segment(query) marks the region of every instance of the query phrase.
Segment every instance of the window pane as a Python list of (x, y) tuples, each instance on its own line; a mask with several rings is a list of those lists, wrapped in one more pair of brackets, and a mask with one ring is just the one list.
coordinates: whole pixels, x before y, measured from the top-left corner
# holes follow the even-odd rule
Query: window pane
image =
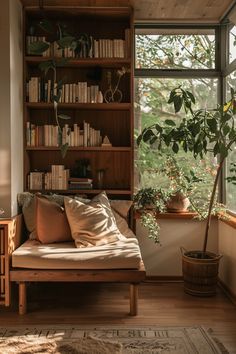
[[(155, 78), (135, 78), (135, 139), (139, 135), (143, 128), (152, 124), (169, 118), (179, 120), (186, 114), (183, 112), (175, 114), (172, 105), (167, 103), (171, 89), (181, 85), (186, 89), (194, 93), (196, 100), (196, 104), (193, 109), (206, 108), (215, 108), (217, 103), (218, 80), (206, 78), (190, 79)], [(165, 177), (159, 174), (160, 167), (166, 160), (166, 155), (160, 156), (156, 148), (143, 145), (136, 150), (135, 163), (135, 184), (136, 190), (147, 187), (166, 187), (168, 182)], [(217, 162), (215, 158), (207, 158), (203, 161), (195, 160), (191, 153), (187, 153), (180, 151), (175, 157), (182, 170), (188, 175), (191, 169), (203, 179), (201, 186), (198, 184), (199, 201), (203, 196), (207, 198), (211, 190), (215, 168)]]
[[(236, 212), (236, 186), (232, 183), (226, 182), (226, 203), (228, 208), (233, 211)], [(235, 177), (235, 172), (230, 172), (230, 169), (234, 166), (231, 164), (236, 163), (236, 143), (232, 148), (232, 150), (227, 158), (226, 167), (226, 177), (232, 176), (234, 175)], [(230, 91), (230, 87), (236, 88), (236, 71), (233, 71), (226, 79), (226, 95), (227, 101), (231, 96)], [(236, 117), (235, 119), (235, 126), (236, 124)]]
[(136, 40), (136, 68), (163, 69), (215, 69), (215, 33), (213, 29), (199, 30), (195, 33), (196, 30), (164, 30), (145, 30), (137, 29), (135, 38)]
[(230, 63), (234, 60), (236, 59), (236, 26), (233, 26), (230, 31), (229, 34), (229, 63)]

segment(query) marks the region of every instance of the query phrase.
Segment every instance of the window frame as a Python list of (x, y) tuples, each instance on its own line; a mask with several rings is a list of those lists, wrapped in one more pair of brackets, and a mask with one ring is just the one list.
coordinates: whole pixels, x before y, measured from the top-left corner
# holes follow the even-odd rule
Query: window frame
[[(226, 81), (228, 76), (234, 71), (236, 71), (236, 57), (230, 64), (229, 61), (229, 42), (230, 32), (231, 28), (235, 25), (236, 27), (236, 24), (229, 23), (227, 24), (223, 24), (222, 26), (221, 35), (224, 40), (221, 43), (222, 49), (221, 47), (222, 66), (222, 102), (226, 102)], [(221, 199), (224, 204), (226, 204), (226, 199), (227, 201), (226, 194), (227, 196), (226, 179), (226, 166), (225, 164), (222, 172), (220, 188), (221, 186)], [(236, 210), (231, 210), (229, 209), (227, 210), (229, 214), (235, 217), (236, 215)]]

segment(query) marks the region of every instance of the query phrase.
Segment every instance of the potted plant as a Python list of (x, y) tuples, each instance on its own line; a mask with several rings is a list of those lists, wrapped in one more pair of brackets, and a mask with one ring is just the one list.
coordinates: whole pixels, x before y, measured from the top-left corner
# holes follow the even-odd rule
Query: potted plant
[(166, 210), (166, 205), (167, 201), (170, 197), (170, 193), (161, 188), (157, 189), (158, 188), (149, 187), (147, 188), (141, 188), (134, 196), (134, 208), (140, 212), (140, 221), (143, 226), (147, 229), (148, 233), (148, 237), (156, 243), (160, 243), (160, 227), (156, 217), (156, 213), (165, 212)]
[(163, 146), (171, 148), (174, 154), (178, 154), (181, 148), (186, 152), (191, 152), (194, 158), (198, 157), (202, 158), (208, 154), (213, 154), (214, 157), (219, 156), (219, 162), (217, 166), (209, 202), (208, 207), (204, 239), (202, 250), (190, 251), (183, 250), (183, 273), (185, 284), (185, 291), (194, 295), (215, 295), (219, 263), (221, 256), (207, 251), (207, 246), (213, 207), (220, 175), (226, 158), (236, 140), (235, 114), (236, 112), (236, 92), (231, 87), (231, 99), (224, 105), (220, 105), (214, 110), (201, 109), (196, 111), (193, 110), (192, 106), (195, 102), (195, 98), (193, 94), (179, 86), (171, 91), (168, 103), (173, 103), (176, 114), (184, 107), (186, 115), (178, 125), (174, 120), (168, 119), (162, 124), (156, 123), (144, 129), (137, 139), (138, 146), (142, 141), (151, 145), (155, 144), (156, 149), (162, 151)]
[(199, 206), (197, 201), (194, 197), (194, 193), (199, 186), (200, 182), (205, 183), (199, 171), (190, 170), (188, 175), (174, 157), (175, 156), (167, 155), (164, 163), (160, 164), (159, 168), (155, 169), (155, 173), (159, 175), (160, 179), (160, 188), (148, 187), (139, 189), (134, 196), (134, 206), (140, 215), (141, 224), (147, 229), (149, 238), (153, 239), (155, 243), (160, 243), (160, 227), (157, 218), (157, 213), (170, 212), (187, 212), (189, 208), (197, 213), (197, 215), (200, 219), (203, 218), (203, 208)]

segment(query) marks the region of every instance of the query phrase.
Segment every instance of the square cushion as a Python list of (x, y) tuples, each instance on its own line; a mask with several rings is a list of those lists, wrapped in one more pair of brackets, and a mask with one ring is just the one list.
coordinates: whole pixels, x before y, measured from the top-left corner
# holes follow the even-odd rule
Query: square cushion
[(75, 240), (76, 247), (80, 247), (97, 246), (116, 242), (124, 238), (117, 227), (115, 219), (111, 209), (109, 201), (105, 192), (101, 192), (96, 198), (87, 203), (67, 197), (64, 198), (65, 208), (73, 239)]
[(70, 241), (72, 240), (70, 229), (64, 209), (60, 205), (55, 202), (51, 201), (44, 197), (38, 197), (37, 195), (35, 202), (36, 202), (35, 206), (36, 228), (36, 236), (39, 241), (44, 244), (48, 244), (52, 243)]
[[(26, 227), (30, 235), (29, 238), (32, 239), (36, 239), (35, 224), (35, 201), (36, 195), (32, 193), (28, 192), (22, 192), (24, 193), (19, 193), (17, 197), (19, 206), (22, 208), (22, 212), (23, 214)], [(130, 200), (113, 200), (109, 200), (111, 207), (112, 211), (116, 221), (117, 226), (120, 232), (126, 237), (135, 237), (127, 222), (128, 213), (133, 202)], [(57, 203), (61, 206), (64, 206), (64, 197), (66, 196), (56, 194), (44, 195), (48, 200), (53, 201)], [(90, 199), (86, 199), (79, 196), (75, 196), (75, 199), (80, 201), (84, 203), (88, 203), (91, 201)], [(97, 195), (92, 200), (93, 200), (96, 201)]]
[[(43, 196), (39, 193), (35, 194), (28, 192), (22, 192), (24, 193), (19, 193), (17, 197), (18, 203), (22, 210), (23, 215), (26, 228), (30, 235), (29, 236), (30, 239), (36, 239), (36, 228), (35, 221), (36, 219), (35, 214), (36, 200), (36, 196)], [(49, 195), (42, 195), (50, 201), (54, 201), (55, 202), (61, 206), (64, 206), (64, 195), (51, 194)]]

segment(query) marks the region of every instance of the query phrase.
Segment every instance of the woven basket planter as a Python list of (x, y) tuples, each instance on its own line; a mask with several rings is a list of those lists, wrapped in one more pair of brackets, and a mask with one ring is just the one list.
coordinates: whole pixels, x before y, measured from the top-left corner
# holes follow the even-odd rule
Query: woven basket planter
[(184, 282), (184, 289), (186, 293), (197, 296), (212, 296), (216, 294), (216, 288), (218, 280), (218, 275), (219, 263), (222, 256), (211, 252), (204, 252), (204, 258), (201, 258), (203, 251), (187, 251), (181, 247), (182, 257), (182, 267)]

